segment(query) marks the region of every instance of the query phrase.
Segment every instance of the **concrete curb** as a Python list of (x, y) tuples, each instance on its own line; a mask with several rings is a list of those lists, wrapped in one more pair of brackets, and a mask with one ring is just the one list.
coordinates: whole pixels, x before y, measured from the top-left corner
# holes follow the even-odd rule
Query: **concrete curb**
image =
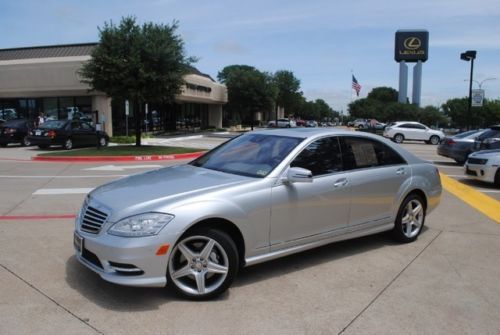
[(170, 160), (193, 159), (200, 156), (205, 152), (196, 152), (192, 153), (179, 154), (167, 155), (152, 155), (130, 156), (35, 156), (30, 159), (33, 161), (56, 162), (108, 162), (112, 161), (117, 162), (144, 161), (159, 161)]

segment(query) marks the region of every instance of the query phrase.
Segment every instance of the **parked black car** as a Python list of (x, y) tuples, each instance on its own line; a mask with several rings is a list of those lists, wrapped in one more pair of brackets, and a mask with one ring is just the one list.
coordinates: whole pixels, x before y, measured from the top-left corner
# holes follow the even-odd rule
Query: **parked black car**
[(500, 149), (500, 123), (499, 125), (495, 125), (488, 128), (485, 132), (480, 135), (475, 139), (473, 151)]
[(19, 143), (24, 146), (29, 146), (30, 143), (27, 137), (30, 131), (33, 127), (33, 123), (25, 119), (14, 119), (12, 120), (6, 121), (0, 124), (0, 147), (6, 147), (10, 143)]
[(442, 140), (438, 146), (437, 151), (439, 155), (453, 159), (459, 164), (463, 165), (467, 159), (470, 153), (474, 151), (474, 146), (475, 138), (487, 131), (488, 130), (479, 129), (481, 130), (473, 130), (460, 133), (453, 136), (447, 136)]
[(52, 145), (61, 145), (63, 148), (68, 150), (78, 146), (95, 146), (99, 144), (101, 146), (107, 146), (110, 137), (103, 131), (98, 131), (88, 123), (77, 120), (50, 120), (52, 121), (47, 121), (32, 131), (28, 139), (33, 145), (37, 145), (43, 149), (47, 148)]

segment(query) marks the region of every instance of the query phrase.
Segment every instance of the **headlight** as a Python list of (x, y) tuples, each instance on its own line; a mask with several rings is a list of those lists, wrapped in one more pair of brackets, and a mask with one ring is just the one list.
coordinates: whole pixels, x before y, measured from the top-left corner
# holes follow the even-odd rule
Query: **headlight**
[(108, 231), (109, 234), (118, 236), (131, 237), (137, 237), (157, 235), (174, 217), (172, 215), (160, 213), (145, 213), (123, 219), (114, 224)]

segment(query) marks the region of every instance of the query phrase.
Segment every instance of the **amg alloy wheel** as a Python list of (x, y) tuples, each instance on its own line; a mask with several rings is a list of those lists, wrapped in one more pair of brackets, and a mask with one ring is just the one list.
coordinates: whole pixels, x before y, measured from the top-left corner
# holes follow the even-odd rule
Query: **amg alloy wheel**
[(416, 240), (421, 231), (424, 224), (426, 211), (423, 201), (417, 194), (410, 194), (402, 203), (398, 212), (393, 233), (394, 235), (399, 241), (407, 243)]
[(178, 293), (190, 299), (201, 300), (212, 298), (224, 292), (231, 284), (238, 270), (238, 254), (236, 246), (232, 240), (228, 235), (221, 231), (213, 229), (200, 229), (181, 239), (176, 245), (172, 251), (168, 266), (168, 281)]

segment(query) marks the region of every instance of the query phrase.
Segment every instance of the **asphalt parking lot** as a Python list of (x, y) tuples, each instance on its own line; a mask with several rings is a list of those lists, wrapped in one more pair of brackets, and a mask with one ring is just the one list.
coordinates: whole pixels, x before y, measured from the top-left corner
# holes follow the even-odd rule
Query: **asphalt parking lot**
[[(167, 290), (123, 287), (107, 283), (78, 263), (74, 258), (72, 240), (75, 215), (88, 191), (101, 184), (131, 174), (163, 166), (184, 163), (180, 161), (125, 163), (62, 163), (30, 162), (29, 157), (39, 151), (33, 148), (0, 148), (0, 334), (325, 334), (500, 334), (500, 224), (445, 190), (441, 205), (427, 217), (425, 229), (415, 243), (403, 245), (394, 242), (385, 233), (330, 245), (244, 269), (228, 292), (216, 301), (192, 302), (181, 300)], [(500, 200), (500, 190), (486, 184), (472, 181), (465, 177), (462, 169), (451, 161), (435, 154), (436, 146), (417, 143), (404, 143), (404, 147), (418, 156), (436, 163), (441, 172), (494, 199)], [(197, 138), (177, 141), (181, 145), (190, 146), (195, 141), (216, 145), (225, 139), (205, 141)]]

